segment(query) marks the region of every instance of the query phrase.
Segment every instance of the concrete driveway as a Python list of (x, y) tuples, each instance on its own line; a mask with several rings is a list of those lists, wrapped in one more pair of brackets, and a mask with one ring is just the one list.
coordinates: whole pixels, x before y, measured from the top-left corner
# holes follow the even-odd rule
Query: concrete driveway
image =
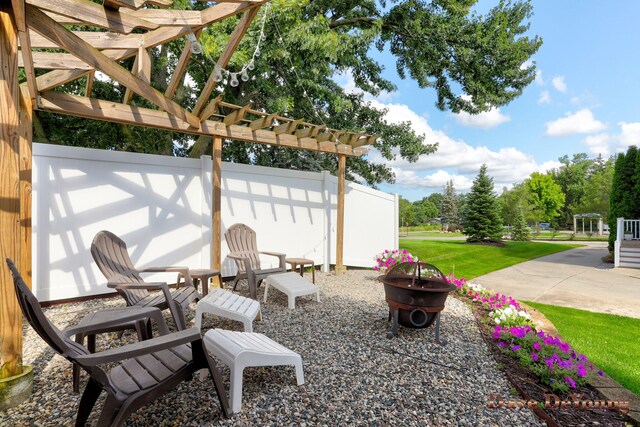
[(619, 315), (640, 318), (640, 269), (613, 268), (611, 264), (602, 263), (602, 257), (607, 255), (607, 242), (588, 242), (585, 247), (570, 250), (532, 260), (478, 277), (472, 280), (488, 288), (514, 297), (519, 300), (529, 301)]

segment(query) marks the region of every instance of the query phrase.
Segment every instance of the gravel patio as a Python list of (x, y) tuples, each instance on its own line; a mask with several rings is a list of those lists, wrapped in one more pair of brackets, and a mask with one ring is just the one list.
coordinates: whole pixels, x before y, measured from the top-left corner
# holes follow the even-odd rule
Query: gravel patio
[[(530, 410), (487, 409), (489, 392), (509, 397), (511, 387), (493, 359), (479, 334), (472, 314), (464, 304), (450, 297), (442, 317), (441, 335), (450, 342), (445, 347), (435, 344), (434, 328), (412, 330), (400, 327), (400, 338), (388, 340), (385, 335), (390, 329), (382, 284), (375, 281), (376, 273), (369, 270), (352, 270), (341, 276), (319, 273), (315, 279), (321, 290), (321, 303), (311, 298), (298, 298), (295, 310), (288, 310), (286, 296), (275, 290), (269, 293), (269, 301), (262, 305), (263, 321), (253, 323), (255, 330), (301, 354), (304, 363), (305, 385), (296, 387), (293, 367), (249, 368), (244, 372), (243, 411), (228, 419), (223, 418), (210, 379), (200, 380), (198, 376), (133, 414), (126, 426), (297, 425), (402, 425), (411, 426), (488, 425), (492, 426), (543, 425)], [(0, 414), (0, 426), (73, 426), (80, 396), (71, 391), (71, 364), (56, 354), (25, 324), (24, 363), (33, 365), (36, 372), (32, 397), (28, 402)], [(62, 328), (75, 323), (90, 311), (125, 305), (120, 297), (56, 306), (44, 310), (51, 320)], [(203, 331), (212, 327), (241, 330), (239, 323), (205, 317)], [(98, 349), (122, 344), (111, 333), (98, 338)], [(90, 420), (95, 423), (103, 399), (97, 403)], [(228, 390), (229, 369), (219, 364)], [(127, 333), (123, 339), (133, 341), (135, 334)], [(83, 372), (81, 388), (88, 378)], [(263, 287), (257, 295), (262, 298)]]

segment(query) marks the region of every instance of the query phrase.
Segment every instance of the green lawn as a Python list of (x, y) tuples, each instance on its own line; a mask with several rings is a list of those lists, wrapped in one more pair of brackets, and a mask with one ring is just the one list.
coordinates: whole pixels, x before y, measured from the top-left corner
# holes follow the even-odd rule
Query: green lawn
[(420, 260), (434, 265), (446, 274), (453, 273), (457, 276), (469, 279), (532, 259), (581, 246), (577, 244), (558, 244), (538, 242), (506, 242), (506, 247), (502, 248), (489, 246), (467, 244), (463, 241), (436, 241), (400, 239), (400, 247), (411, 252), (414, 256), (418, 256)]
[(554, 324), (561, 336), (565, 339), (579, 352), (583, 353), (591, 361), (626, 388), (640, 397), (640, 319), (604, 314), (525, 301), (529, 305), (540, 311)]

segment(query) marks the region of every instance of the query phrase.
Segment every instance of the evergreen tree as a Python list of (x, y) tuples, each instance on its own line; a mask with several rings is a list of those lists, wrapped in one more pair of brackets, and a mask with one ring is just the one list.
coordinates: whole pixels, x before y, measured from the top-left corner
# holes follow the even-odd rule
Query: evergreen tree
[(612, 182), (610, 197), (610, 205), (609, 226), (610, 232), (608, 242), (608, 247), (609, 251), (613, 251), (617, 233), (617, 218), (619, 217), (620, 207), (622, 199), (622, 194), (621, 189), (622, 185), (621, 180), (621, 175), (625, 158), (625, 154), (621, 153), (617, 156)]
[(518, 206), (514, 220), (512, 232), (511, 236), (513, 241), (526, 241), (530, 240), (530, 234), (527, 228), (527, 224), (525, 219), (524, 210), (522, 206)]
[(454, 225), (458, 223), (459, 218), (458, 211), (458, 201), (452, 179), (446, 183), (443, 195), (440, 209), (441, 221), (444, 230), (447, 231), (450, 225)]
[(499, 205), (497, 198), (493, 191), (493, 179), (487, 175), (487, 164), (482, 164), (478, 175), (474, 181), (470, 193), (467, 198), (466, 211), (466, 218), (464, 234), (468, 236), (467, 242), (499, 242), (502, 238), (502, 226)]
[(636, 211), (638, 204), (636, 200), (637, 195), (634, 192), (636, 188), (636, 159), (639, 150), (634, 146), (630, 146), (625, 155), (620, 154), (617, 159), (613, 178), (610, 202), (610, 210), (609, 223), (610, 227), (609, 244), (609, 249), (613, 250), (613, 243), (615, 242), (617, 230), (616, 224), (619, 217), (630, 219), (636, 218), (640, 213)]

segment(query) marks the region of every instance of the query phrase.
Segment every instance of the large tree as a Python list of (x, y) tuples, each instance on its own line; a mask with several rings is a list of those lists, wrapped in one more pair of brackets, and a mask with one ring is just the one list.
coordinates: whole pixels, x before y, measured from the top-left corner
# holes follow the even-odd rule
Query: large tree
[[(387, 160), (398, 155), (411, 161), (434, 151), (436, 141), (424, 141), (424, 137), (413, 132), (409, 123), (392, 124), (385, 121), (385, 111), (376, 109), (363, 94), (375, 95), (397, 89), (383, 74), (384, 68), (375, 57), (375, 49), (390, 52), (401, 77), (414, 79), (422, 88), (435, 90), (437, 108), (475, 113), (506, 104), (518, 96), (535, 77), (535, 66), (529, 60), (541, 44), (541, 39), (527, 35), (532, 8), (529, 0), (501, 1), (484, 16), (472, 11), (477, 0), (398, 0), (391, 2), (368, 0), (272, 0), (269, 15), (265, 25), (265, 37), (249, 79), (233, 87), (220, 83), (212, 96), (225, 92), (225, 100), (240, 104), (252, 102), (254, 107), (338, 128), (384, 135), (375, 146)], [(71, 142), (105, 148), (184, 155), (191, 142), (190, 137), (175, 133), (133, 129), (126, 126), (91, 122), (80, 119), (42, 114), (39, 139), (59, 143)], [(272, 146), (225, 142), (224, 160), (306, 170), (336, 170), (336, 157)], [(236, 19), (228, 19), (206, 29), (200, 37), (205, 54), (191, 58), (188, 71), (193, 87), (181, 88), (175, 99), (185, 105), (194, 104), (193, 93), (202, 88), (236, 23)], [(153, 85), (162, 90), (167, 87), (168, 76), (164, 69), (174, 67), (184, 40), (178, 40), (153, 51)], [(359, 158), (348, 160), (348, 177), (374, 184), (395, 179), (390, 167)], [(261, 18), (268, 8), (264, 6), (227, 67), (236, 72), (250, 61), (260, 36)], [(123, 95), (117, 84), (96, 82), (95, 90), (101, 90), (102, 99), (121, 99)], [(334, 80), (341, 72), (352, 76), (356, 87), (362, 93), (348, 93)], [(191, 156), (210, 153), (210, 138), (200, 137), (189, 151)], [(176, 7), (204, 8), (204, 3), (178, 0)], [(83, 82), (74, 83), (82, 94)], [(132, 103), (144, 103), (137, 96)]]
[(573, 214), (586, 212), (577, 212), (577, 208), (582, 204), (585, 199), (586, 193), (586, 184), (589, 176), (589, 172), (593, 164), (594, 160), (588, 158), (588, 155), (584, 153), (577, 153), (571, 158), (566, 155), (559, 158), (562, 166), (551, 171), (551, 175), (558, 185), (565, 196), (564, 205), (560, 208), (557, 220), (562, 227), (566, 227), (573, 224)]
[(467, 198), (464, 228), (464, 233), (467, 237), (467, 242), (499, 242), (502, 238), (503, 230), (497, 197), (494, 193), (494, 185), (493, 180), (487, 173), (487, 164), (482, 164), (478, 175), (474, 181), (470, 192)]
[(565, 197), (560, 186), (556, 183), (551, 175), (535, 172), (525, 181), (529, 189), (530, 198), (536, 222), (545, 221), (554, 221), (557, 216), (560, 215), (560, 209), (564, 206)]

